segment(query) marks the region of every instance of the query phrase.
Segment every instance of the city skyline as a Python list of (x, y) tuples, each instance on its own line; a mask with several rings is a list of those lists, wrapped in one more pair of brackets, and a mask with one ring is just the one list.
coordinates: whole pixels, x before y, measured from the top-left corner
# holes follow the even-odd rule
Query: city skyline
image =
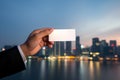
[(32, 0), (28, 1), (20, 0), (22, 1), (10, 0), (0, 0), (0, 12), (1, 10), (0, 17), (0, 47), (2, 47), (7, 44), (8, 45), (20, 44), (24, 42), (29, 34), (29, 33), (35, 29), (45, 27), (52, 27), (56, 29), (62, 28), (63, 29), (73, 28), (76, 29), (76, 36), (80, 36), (80, 40), (81, 44), (86, 45), (84, 46), (89, 46), (93, 43), (91, 43), (92, 40), (91, 39), (95, 37), (99, 37), (101, 41), (102, 40), (106, 40), (108, 43), (110, 39), (111, 40), (117, 40), (117, 44), (120, 45), (120, 40), (119, 36), (120, 32), (120, 9), (119, 11), (120, 5), (120, 1), (118, 0), (72, 0), (65, 0), (67, 1), (62, 0), (58, 1), (54, 0), (49, 1), (49, 0), (44, 1), (40, 0)]
[[(100, 39), (99, 37), (95, 37), (91, 38), (91, 45), (87, 46), (86, 46), (82, 44), (81, 43), (80, 36), (76, 36), (76, 40), (74, 41), (56, 41), (54, 42), (54, 46), (57, 46), (57, 48), (54, 49), (53, 47), (53, 51), (54, 53), (59, 52), (60, 54), (59, 48), (61, 49), (61, 48), (64, 49), (62, 48), (67, 49), (67, 51), (75, 50), (75, 49), (79, 50), (81, 47), (81, 49), (86, 48), (92, 47), (93, 43), (94, 43), (93, 40), (96, 39), (98, 40), (94, 40), (98, 42), (98, 46), (100, 44), (105, 44), (106, 42), (106, 45), (111, 46), (112, 46), (112, 43), (110, 42), (115, 42), (115, 46), (119, 47), (120, 45), (119, 46), (117, 40), (114, 39), (113, 41), (113, 39), (108, 41), (104, 39)], [(5, 44), (1, 47), (0, 48), (8, 47), (12, 47), (18, 45), (16, 44)], [(71, 50), (69, 47), (68, 49), (68, 45), (70, 47), (71, 45)], [(58, 44), (60, 46), (58, 47)], [(67, 44), (64, 44), (65, 43)], [(44, 48), (44, 47), (43, 46), (43, 48)]]

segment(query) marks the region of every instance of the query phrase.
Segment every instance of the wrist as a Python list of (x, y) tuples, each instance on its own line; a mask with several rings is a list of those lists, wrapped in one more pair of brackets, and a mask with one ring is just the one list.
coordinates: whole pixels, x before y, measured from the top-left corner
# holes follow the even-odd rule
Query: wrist
[(21, 44), (20, 46), (23, 52), (26, 57), (29, 56), (29, 51), (27, 50), (27, 46), (25, 44)]

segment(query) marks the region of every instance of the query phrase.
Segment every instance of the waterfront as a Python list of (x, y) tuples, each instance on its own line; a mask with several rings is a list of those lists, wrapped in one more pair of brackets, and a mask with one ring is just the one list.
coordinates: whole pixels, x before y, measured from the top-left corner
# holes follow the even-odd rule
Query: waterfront
[(119, 80), (120, 78), (120, 62), (118, 61), (82, 61), (75, 59), (61, 59), (63, 60), (59, 59), (55, 60), (37, 59), (28, 59), (28, 61), (26, 65), (27, 69), (26, 70), (11, 76), (7, 77), (1, 80)]

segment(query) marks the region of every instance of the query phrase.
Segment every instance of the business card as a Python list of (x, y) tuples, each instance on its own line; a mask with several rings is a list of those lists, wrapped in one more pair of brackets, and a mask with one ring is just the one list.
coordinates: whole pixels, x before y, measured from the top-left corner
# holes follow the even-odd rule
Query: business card
[(54, 29), (53, 31), (49, 36), (49, 41), (75, 41), (76, 37), (76, 33), (75, 29)]

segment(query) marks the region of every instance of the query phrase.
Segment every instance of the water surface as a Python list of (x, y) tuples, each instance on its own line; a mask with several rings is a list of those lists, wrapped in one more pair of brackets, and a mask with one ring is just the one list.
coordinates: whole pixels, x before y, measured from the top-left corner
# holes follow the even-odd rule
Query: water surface
[(41, 60), (33, 59), (29, 59), (26, 66), (27, 68), (27, 69), (21, 72), (11, 76), (7, 77), (1, 80), (120, 80), (120, 62), (118, 61), (104, 61), (106, 62), (100, 61), (83, 61), (67, 59), (61, 60)]

